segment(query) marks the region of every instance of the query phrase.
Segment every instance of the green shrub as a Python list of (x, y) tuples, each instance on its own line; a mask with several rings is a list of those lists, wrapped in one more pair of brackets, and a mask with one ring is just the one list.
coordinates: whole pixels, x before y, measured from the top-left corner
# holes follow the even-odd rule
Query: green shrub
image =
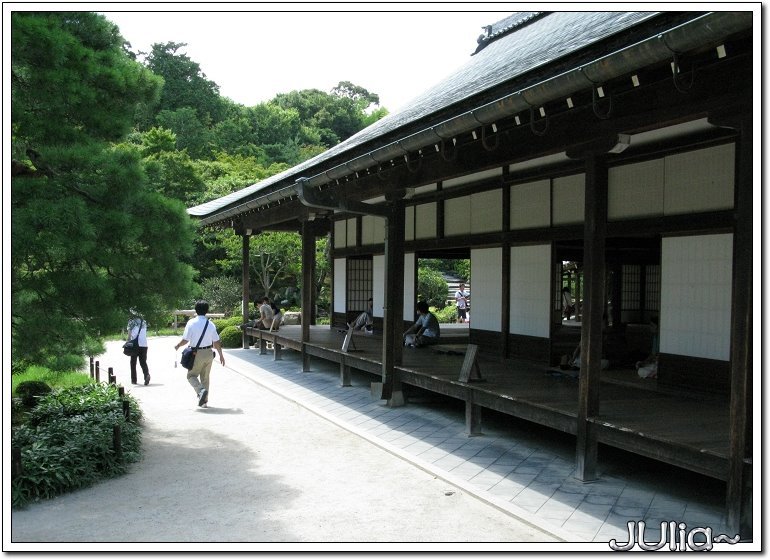
[(431, 312), (433, 312), (437, 319), (439, 323), (453, 323), (457, 322), (457, 311), (456, 306), (447, 306), (442, 309), (431, 308)]
[(212, 319), (213, 324), (217, 327), (217, 332), (221, 334), (226, 328), (231, 326), (240, 327), (243, 323), (243, 317), (239, 315), (228, 318)]
[(27, 408), (33, 408), (40, 397), (51, 392), (51, 388), (46, 382), (35, 380), (31, 380), (29, 381), (24, 381), (18, 384), (14, 392), (21, 400), (22, 404)]
[(429, 268), (421, 267), (418, 270), (418, 301), (426, 301), (428, 305), (442, 310), (446, 304), (446, 300), (448, 291), (448, 285), (441, 273)]
[(238, 348), (242, 346), (242, 330), (236, 326), (226, 326), (220, 334), (221, 343), (223, 348)]
[[(22, 507), (34, 500), (47, 499), (74, 489), (85, 487), (99, 480), (125, 473), (129, 464), (139, 460), (141, 448), (141, 431), (138, 423), (141, 413), (135, 400), (127, 395), (122, 398), (129, 401), (131, 421), (125, 421), (121, 397), (116, 386), (99, 383), (56, 390), (43, 396), (29, 414), (29, 422), (12, 430), (11, 446), (21, 449), (22, 470), (12, 481), (12, 507)], [(121, 455), (117, 454), (113, 448), (113, 429), (119, 425), (121, 434)]]

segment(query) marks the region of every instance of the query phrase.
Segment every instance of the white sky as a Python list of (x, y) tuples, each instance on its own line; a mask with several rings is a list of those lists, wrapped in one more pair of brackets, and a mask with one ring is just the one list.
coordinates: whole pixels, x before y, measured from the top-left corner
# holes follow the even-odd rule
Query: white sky
[[(380, 104), (392, 112), (433, 85), (465, 63), (474, 51), (483, 27), (523, 8), (515, 3), (369, 4), (139, 4), (92, 4), (84, 9), (101, 12), (118, 27), (134, 51), (149, 51), (152, 44), (169, 42), (188, 43), (182, 51), (200, 65), (202, 72), (220, 87), (220, 94), (247, 106), (270, 100), (278, 93), (314, 88), (328, 92), (341, 81), (349, 81), (380, 95)], [(181, 7), (196, 11), (178, 11)], [(134, 11), (147, 9), (168, 11)], [(437, 11), (438, 7), (453, 11)]]

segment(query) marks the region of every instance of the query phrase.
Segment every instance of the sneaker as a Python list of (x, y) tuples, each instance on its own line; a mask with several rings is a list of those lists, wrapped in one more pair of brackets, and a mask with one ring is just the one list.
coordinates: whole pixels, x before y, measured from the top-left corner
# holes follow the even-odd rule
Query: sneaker
[(203, 408), (208, 408), (207, 403), (204, 403), (200, 406)]
[(207, 401), (207, 396), (208, 392), (207, 389), (203, 388), (198, 394), (199, 398), (198, 402), (198, 406), (203, 406)]
[(150, 375), (148, 374), (144, 376), (144, 384), (145, 386), (149, 384), (150, 382)]

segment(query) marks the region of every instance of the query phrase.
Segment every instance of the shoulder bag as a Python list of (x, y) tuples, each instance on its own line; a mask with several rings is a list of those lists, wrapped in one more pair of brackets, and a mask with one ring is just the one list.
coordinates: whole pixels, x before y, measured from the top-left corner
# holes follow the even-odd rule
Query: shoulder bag
[(137, 336), (133, 339), (126, 341), (123, 346), (123, 353), (128, 356), (138, 356), (139, 352), (139, 345), (138, 341), (140, 333), (144, 325), (144, 321), (141, 320)]
[(180, 362), (183, 367), (189, 370), (193, 368), (194, 363), (198, 348), (200, 344), (208, 326), (209, 321), (207, 320), (203, 330), (195, 347), (188, 347), (183, 350)]

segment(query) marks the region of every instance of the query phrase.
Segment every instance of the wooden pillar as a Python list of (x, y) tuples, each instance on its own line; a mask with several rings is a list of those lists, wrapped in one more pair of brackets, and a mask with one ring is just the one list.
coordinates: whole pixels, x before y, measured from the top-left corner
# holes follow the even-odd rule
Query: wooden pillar
[(386, 217), (385, 264), (385, 299), (383, 325), (382, 393), (381, 398), (388, 401), (389, 406), (399, 406), (404, 404), (403, 390), (395, 368), (401, 362), (403, 350), (404, 255), (405, 206), (402, 200), (390, 201), (391, 209), (390, 214)]
[(303, 371), (310, 371), (310, 357), (305, 348), (305, 343), (309, 342), (310, 338), (310, 326), (314, 321), (313, 299), (315, 268), (315, 231), (310, 221), (304, 221), (302, 225), (302, 294), (301, 331)]
[(753, 533), (751, 468), (745, 466), (745, 458), (753, 458), (751, 449), (753, 408), (750, 396), (753, 394), (752, 361), (753, 241), (753, 154), (753, 125), (750, 118), (744, 116), (736, 125), (740, 134), (736, 147), (735, 220), (733, 240), (732, 302), (730, 384), (730, 435), (726, 502), (727, 524), (729, 532), (740, 534), (743, 539), (751, 538)]
[(602, 333), (605, 292), (605, 259), (608, 171), (605, 158), (589, 152), (586, 156), (584, 250), (584, 271), (585, 287), (581, 336), (581, 367), (579, 385), (577, 428), (576, 477), (584, 482), (597, 479), (597, 440), (594, 426), (588, 420), (598, 415), (602, 349)]
[[(249, 319), (250, 295), (249, 291), (250, 279), (249, 271), (250, 265), (250, 229), (242, 236), (242, 310), (243, 322), (246, 323)], [(248, 349), (250, 337), (244, 327), (242, 337), (242, 349)]]

